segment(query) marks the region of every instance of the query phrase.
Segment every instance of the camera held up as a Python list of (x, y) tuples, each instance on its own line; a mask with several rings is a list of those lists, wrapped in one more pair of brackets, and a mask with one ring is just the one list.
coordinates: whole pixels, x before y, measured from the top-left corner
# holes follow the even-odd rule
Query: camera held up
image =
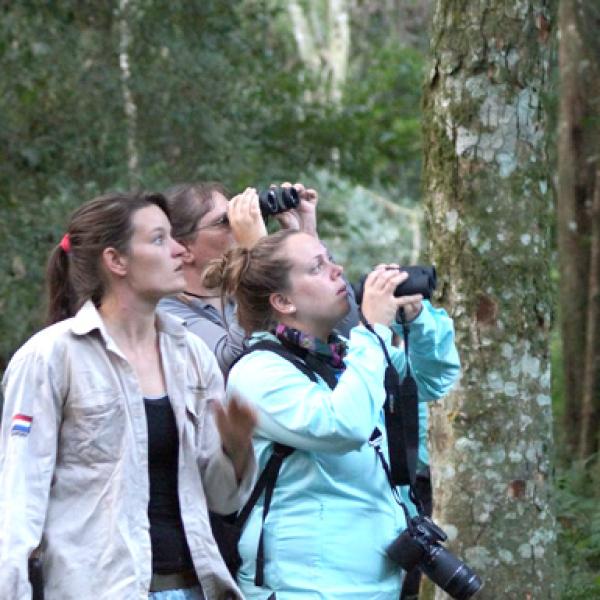
[[(417, 265), (413, 266), (400, 267), (400, 271), (408, 272), (409, 276), (407, 280), (397, 286), (394, 292), (394, 296), (399, 297), (420, 294), (426, 299), (430, 299), (436, 287), (437, 281), (436, 270), (434, 266), (426, 266)], [(365, 275), (360, 278), (359, 282), (355, 287), (356, 302), (361, 305), (364, 288), (364, 285), (367, 275)]]
[(445, 541), (447, 537), (443, 530), (427, 517), (423, 516), (415, 516), (410, 521), (407, 528), (389, 545), (386, 551), (389, 558), (407, 571), (417, 567), (438, 586), (454, 598), (458, 600), (467, 600), (479, 591), (482, 585), (482, 581), (468, 566), (438, 543)]
[(298, 191), (293, 187), (272, 187), (267, 190), (259, 191), (259, 204), (262, 215), (265, 220), (270, 216), (292, 209), (297, 208), (300, 202)]

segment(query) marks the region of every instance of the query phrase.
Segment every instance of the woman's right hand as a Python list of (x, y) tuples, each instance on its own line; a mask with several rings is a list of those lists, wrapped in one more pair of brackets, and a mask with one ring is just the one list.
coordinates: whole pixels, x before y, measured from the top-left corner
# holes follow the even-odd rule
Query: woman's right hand
[(408, 296), (394, 297), (394, 289), (408, 278), (408, 273), (399, 270), (398, 265), (378, 265), (367, 277), (365, 281), (361, 307), (364, 318), (371, 324), (378, 323), (387, 326), (391, 325), (394, 321), (399, 308), (411, 304), (419, 303), (423, 298), (422, 294)]
[(257, 191), (253, 188), (247, 188), (244, 192), (233, 197), (230, 201), (228, 207), (228, 217), (232, 232), (237, 243), (241, 247), (249, 249), (261, 238), (267, 235), (266, 227), (260, 211), (259, 201)]

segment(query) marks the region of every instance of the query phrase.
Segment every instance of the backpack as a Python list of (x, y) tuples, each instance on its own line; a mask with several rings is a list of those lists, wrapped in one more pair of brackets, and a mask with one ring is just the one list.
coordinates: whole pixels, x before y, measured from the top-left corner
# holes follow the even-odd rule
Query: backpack
[[(241, 558), (238, 551), (238, 542), (246, 522), (258, 500), (264, 492), (262, 523), (266, 520), (277, 478), (284, 459), (296, 450), (292, 447), (275, 442), (273, 451), (259, 477), (248, 500), (239, 513), (225, 516), (210, 513), (212, 531), (222, 556), (234, 579), (241, 564)], [(275, 353), (289, 361), (314, 383), (318, 382), (316, 373), (322, 376), (333, 390), (337, 381), (332, 369), (318, 360), (311, 360), (312, 355), (298, 347), (286, 346), (272, 340), (263, 340), (254, 344), (237, 357), (232, 366), (245, 355), (258, 350), (266, 350)], [(255, 584), (259, 587), (264, 584), (264, 556), (263, 531), (261, 526), (256, 562)]]

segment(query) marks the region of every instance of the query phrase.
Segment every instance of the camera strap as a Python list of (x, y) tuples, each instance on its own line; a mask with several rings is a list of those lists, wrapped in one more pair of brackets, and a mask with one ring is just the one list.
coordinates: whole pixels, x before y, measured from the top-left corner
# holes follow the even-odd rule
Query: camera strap
[[(385, 473), (391, 489), (392, 495), (397, 504), (402, 508), (406, 518), (407, 527), (411, 528), (411, 517), (407, 507), (399, 493), (397, 485), (394, 485), (391, 472), (390, 467), (384, 456), (381, 446), (382, 435), (379, 429), (375, 428), (370, 438), (369, 443), (375, 451), (380, 461)], [(419, 514), (422, 514), (421, 505), (415, 501)]]
[(401, 308), (400, 315), (403, 331), (406, 368), (406, 374), (401, 383), (399, 375), (392, 362), (387, 348), (382, 338), (377, 334), (372, 326), (364, 317), (361, 310), (361, 320), (364, 325), (378, 340), (382, 348), (387, 363), (384, 382), (386, 394), (384, 409), (389, 459), (387, 470), (391, 487), (402, 485), (408, 485), (411, 489), (411, 498), (419, 505), (415, 492), (416, 472), (419, 438), (418, 399), (417, 385), (411, 372), (408, 352), (409, 328)]

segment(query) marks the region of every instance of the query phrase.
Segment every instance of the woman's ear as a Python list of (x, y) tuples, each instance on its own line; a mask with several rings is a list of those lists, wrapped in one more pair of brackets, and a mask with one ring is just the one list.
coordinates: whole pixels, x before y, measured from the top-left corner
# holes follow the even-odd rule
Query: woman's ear
[(297, 311), (295, 306), (289, 297), (281, 293), (272, 293), (269, 297), (269, 301), (272, 308), (277, 312), (283, 315), (292, 315)]
[(103, 250), (101, 257), (103, 265), (109, 273), (112, 273), (119, 276), (124, 276), (127, 274), (128, 260), (126, 256), (120, 253), (114, 247), (108, 247)]
[(190, 250), (189, 246), (186, 242), (180, 241), (178, 242), (184, 249), (184, 251), (181, 256), (182, 256), (183, 263), (188, 265), (195, 263), (195, 256), (191, 250)]

